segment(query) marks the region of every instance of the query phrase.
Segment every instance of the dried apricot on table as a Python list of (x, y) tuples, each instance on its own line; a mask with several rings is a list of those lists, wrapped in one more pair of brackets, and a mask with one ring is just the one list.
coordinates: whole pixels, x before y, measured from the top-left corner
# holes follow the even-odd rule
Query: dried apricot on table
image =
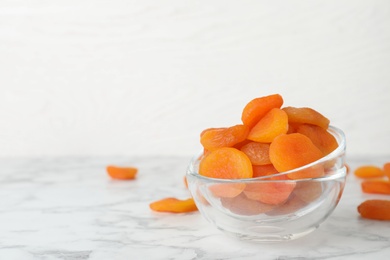
[(390, 162), (386, 163), (383, 165), (383, 170), (386, 176), (390, 179)]
[(244, 108), (242, 112), (242, 117), (241, 115), (242, 122), (250, 128), (251, 128), (256, 124), (257, 124), (259, 120), (267, 114), (271, 109), (276, 108), (280, 108), (283, 104), (283, 98), (278, 94), (274, 94), (272, 95), (256, 98), (250, 101)]
[(175, 198), (167, 198), (153, 202), (149, 205), (152, 210), (160, 212), (181, 213), (196, 211), (198, 209), (197, 208), (193, 199), (191, 198), (183, 200), (182, 200)]
[[(318, 160), (323, 157), (322, 153), (313, 143), (308, 137), (299, 133), (294, 133), (292, 134), (288, 134), (280, 135), (274, 139), (270, 146), (270, 159), (275, 168), (280, 172), (292, 170), (296, 168), (301, 167)], [(289, 174), (288, 177), (292, 179), (311, 178), (320, 177), (324, 175), (323, 167), (320, 165)]]
[[(251, 178), (253, 175), (252, 165), (250, 160), (244, 153), (237, 149), (233, 148), (225, 147), (207, 153), (202, 159), (199, 165), (199, 174), (206, 177), (225, 179), (232, 179)], [(209, 186), (215, 196), (224, 197), (236, 197), (245, 187), (245, 183), (222, 183)]]
[(138, 169), (134, 167), (123, 167), (111, 166), (111, 165), (106, 167), (106, 170), (109, 176), (114, 179), (125, 180), (130, 180), (135, 179), (136, 175), (137, 175)]
[(303, 123), (315, 125), (322, 127), (322, 128), (327, 129), (330, 123), (329, 119), (324, 116), (320, 113), (313, 109), (306, 107), (299, 107), (301, 108), (293, 107), (284, 107), (283, 110), (287, 113), (288, 117), (289, 123)]
[(250, 142), (242, 146), (240, 150), (246, 154), (250, 160), (253, 165), (264, 165), (271, 164), (271, 162), (269, 158), (269, 149), (270, 145), (265, 143), (251, 142)]
[(376, 166), (372, 165), (367, 165), (359, 167), (354, 171), (355, 176), (362, 178), (372, 178), (383, 177), (385, 173), (384, 172), (382, 169)]
[(333, 151), (338, 147), (338, 144), (336, 138), (326, 130), (323, 128), (315, 125), (303, 124), (299, 126), (298, 126), (296, 130), (297, 133), (300, 133), (308, 137), (312, 141), (314, 145), (320, 149), (323, 153), (325, 155), (327, 155)]
[(237, 125), (226, 128), (213, 128), (207, 129), (202, 132), (200, 141), (205, 149), (211, 151), (219, 148), (226, 147), (231, 147), (241, 142), (245, 141), (247, 136), (249, 132), (249, 129), (246, 125)]
[(288, 118), (286, 113), (282, 110), (278, 108), (274, 108), (269, 111), (250, 131), (248, 135), (247, 139), (258, 142), (267, 143), (271, 143), (275, 137), (281, 134), (286, 134), (288, 130)]
[(388, 180), (378, 179), (380, 180), (366, 180), (361, 183), (362, 191), (366, 193), (385, 194), (389, 194), (390, 196), (390, 181)]
[(363, 218), (378, 220), (390, 220), (390, 200), (366, 200), (357, 207), (358, 211)]

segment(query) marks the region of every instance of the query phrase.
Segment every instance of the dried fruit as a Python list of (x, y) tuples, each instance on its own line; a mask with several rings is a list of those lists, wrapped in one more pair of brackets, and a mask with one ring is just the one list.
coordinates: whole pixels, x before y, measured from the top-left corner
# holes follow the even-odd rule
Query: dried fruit
[(150, 204), (150, 208), (155, 211), (162, 212), (178, 213), (182, 213), (195, 211), (198, 209), (197, 208), (193, 199), (191, 198), (185, 200), (181, 200), (176, 198), (167, 198), (153, 202)]
[(276, 137), (282, 134), (286, 134), (288, 130), (288, 118), (286, 113), (282, 110), (278, 108), (274, 108), (269, 111), (250, 131), (247, 138), (253, 141), (265, 143), (271, 143), (274, 139)]
[(323, 128), (323, 129), (327, 129), (330, 123), (329, 119), (324, 116), (315, 110), (310, 108), (304, 107), (299, 108), (295, 107), (284, 107), (283, 109), (287, 114), (289, 123), (293, 123), (310, 124), (319, 126)]
[(249, 132), (249, 128), (244, 125), (237, 125), (226, 128), (213, 128), (207, 129), (202, 132), (200, 141), (204, 148), (209, 151), (215, 150), (219, 148), (228, 147), (232, 147), (237, 144), (245, 140)]
[(258, 201), (252, 200), (248, 198), (242, 193), (237, 196), (233, 198), (221, 198), (221, 202), (222, 206), (228, 209), (232, 212), (236, 214), (243, 215), (257, 215), (272, 210), (275, 206), (263, 203), (262, 203)]
[(390, 200), (366, 200), (357, 207), (358, 211), (363, 218), (378, 220), (390, 220)]
[[(206, 177), (225, 179), (234, 179), (251, 178), (253, 175), (252, 165), (249, 159), (245, 154), (237, 149), (225, 147), (209, 152), (201, 161), (199, 167), (199, 174)], [(245, 187), (245, 183), (227, 183), (225, 184), (215, 184), (209, 187), (215, 196), (222, 197), (233, 197), (239, 195)]]
[(389, 180), (385, 180), (382, 179), (378, 180), (366, 180), (361, 183), (362, 191), (366, 193), (386, 194), (390, 195), (390, 182)]
[(277, 205), (285, 202), (295, 188), (296, 184), (295, 182), (289, 182), (287, 177), (284, 175), (278, 176), (271, 177), (265, 181), (260, 182), (256, 183), (247, 183), (244, 192), (246, 196), (250, 199), (259, 201), (266, 204)]
[(390, 179), (390, 162), (386, 163), (385, 163), (383, 167), (383, 170), (386, 176)]
[(244, 124), (250, 128), (251, 128), (259, 122), (261, 118), (263, 118), (271, 109), (275, 108), (279, 108), (282, 106), (283, 102), (283, 98), (278, 94), (274, 94), (272, 95), (256, 98), (252, 100), (247, 104), (243, 110), (241, 119)]
[(269, 144), (254, 142), (250, 142), (242, 146), (240, 150), (246, 154), (250, 160), (253, 165), (264, 165), (271, 164), (271, 162), (269, 158), (269, 149), (270, 145)]
[[(312, 142), (309, 138), (299, 133), (294, 133), (292, 134), (287, 134), (276, 137), (270, 146), (270, 159), (275, 168), (280, 172), (292, 170), (304, 166), (317, 160), (323, 157), (322, 153)], [(288, 174), (288, 177), (292, 179), (311, 178), (320, 177), (324, 175), (323, 167), (320, 165), (315, 166), (301, 171)]]
[(367, 165), (359, 167), (354, 171), (355, 176), (362, 178), (372, 178), (383, 177), (385, 173), (384, 172), (382, 169), (376, 166), (372, 165)]
[(319, 148), (324, 155), (327, 155), (336, 149), (338, 146), (337, 139), (336, 141), (335, 137), (326, 130), (325, 129), (315, 125), (303, 124), (299, 126), (298, 126), (296, 130), (297, 133), (300, 133), (308, 137), (313, 143), (317, 148)]
[(110, 177), (114, 179), (125, 180), (130, 180), (135, 179), (136, 175), (137, 175), (138, 169), (134, 167), (123, 167), (111, 166), (107, 166), (106, 169), (107, 172)]

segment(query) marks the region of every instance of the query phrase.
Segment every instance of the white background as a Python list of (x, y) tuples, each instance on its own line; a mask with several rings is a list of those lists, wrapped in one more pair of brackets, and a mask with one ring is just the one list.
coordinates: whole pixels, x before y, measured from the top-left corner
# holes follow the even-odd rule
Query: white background
[(163, 155), (192, 155), (200, 150), (199, 133), (205, 128), (240, 124), (241, 111), (247, 102), (256, 97), (276, 93), (283, 95), (286, 105), (312, 107), (327, 116), (334, 125), (343, 129), (347, 136), (348, 154), (354, 156), (390, 155), (390, 1), (371, 0), (363, 1), (232, 1), (185, 1), (181, 0), (159, 1), (133, 1), (127, 0), (95, 1), (91, 0), (53, 1), (9, 1), (1, 0), (0, 5), (0, 156), (10, 157), (16, 156)]

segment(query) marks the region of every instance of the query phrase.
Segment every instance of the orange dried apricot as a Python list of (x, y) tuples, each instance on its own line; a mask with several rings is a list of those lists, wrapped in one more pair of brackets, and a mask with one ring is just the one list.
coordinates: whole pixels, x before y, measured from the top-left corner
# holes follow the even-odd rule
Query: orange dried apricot
[(366, 200), (358, 206), (357, 210), (363, 218), (378, 220), (390, 220), (390, 200)]
[(247, 183), (244, 192), (246, 196), (250, 199), (259, 201), (266, 204), (277, 205), (282, 203), (286, 201), (296, 186), (296, 182), (289, 182), (287, 176), (274, 176), (269, 179), (269, 182), (253, 183)]
[(261, 177), (270, 175), (278, 173), (278, 172), (272, 164), (267, 164), (269, 165), (254, 165), (252, 166), (253, 172), (253, 178), (257, 177)]
[(365, 165), (357, 168), (354, 172), (355, 176), (359, 177), (360, 178), (372, 178), (383, 177), (384, 175), (384, 171), (380, 168), (376, 166), (372, 165)]
[[(299, 133), (295, 133), (289, 134), (280, 135), (274, 139), (270, 146), (270, 159), (275, 168), (280, 172), (287, 171), (300, 167), (313, 162), (323, 157), (322, 153), (313, 143), (308, 137)], [(318, 166), (307, 169), (303, 171), (293, 173), (287, 175), (292, 179), (321, 177), (324, 174), (323, 169), (320, 164)]]
[(282, 110), (278, 108), (273, 108), (262, 118), (260, 120), (250, 131), (248, 135), (247, 139), (258, 142), (267, 143), (271, 143), (275, 137), (281, 134), (286, 134), (288, 130), (288, 118), (286, 113)]
[[(239, 150), (234, 148), (225, 147), (210, 152), (202, 159), (199, 165), (199, 174), (206, 177), (225, 179), (232, 179), (251, 178), (253, 175), (252, 165), (249, 159), (244, 153)], [(245, 187), (245, 183), (236, 183), (232, 184), (228, 183), (226, 184), (216, 184), (210, 187), (214, 195), (220, 197), (233, 197), (239, 195)]]
[(307, 203), (306, 203), (299, 198), (293, 194), (292, 193), (286, 202), (277, 206), (271, 211), (264, 213), (270, 216), (274, 216), (283, 215), (289, 214), (295, 212), (300, 209), (307, 205)]
[(386, 176), (390, 179), (390, 162), (388, 162), (383, 165), (383, 170)]
[(249, 132), (249, 128), (244, 125), (236, 125), (226, 128), (212, 128), (204, 130), (201, 136), (200, 141), (204, 148), (209, 151), (224, 147), (231, 147), (245, 140)]
[(221, 202), (222, 206), (228, 209), (232, 212), (236, 214), (242, 215), (246, 215), (248, 216), (261, 214), (265, 212), (267, 212), (273, 209), (274, 207), (273, 205), (262, 203), (261, 202), (249, 199), (242, 193), (241, 194), (233, 198), (221, 198)]
[(240, 150), (246, 154), (250, 160), (253, 165), (264, 165), (271, 164), (271, 162), (269, 158), (269, 149), (270, 145), (265, 143), (251, 142), (250, 142), (242, 146)]
[(298, 182), (294, 190), (294, 193), (298, 198), (307, 203), (311, 202), (315, 200), (321, 196), (322, 194), (323, 189), (322, 188), (322, 184), (319, 182)]
[(287, 114), (289, 123), (303, 123), (315, 125), (319, 126), (325, 129), (327, 129), (330, 123), (329, 119), (324, 116), (315, 110), (310, 108), (304, 107), (296, 108), (298, 107), (293, 107), (289, 106), (291, 107), (284, 107), (283, 109)]
[(320, 149), (324, 155), (327, 155), (333, 151), (338, 147), (338, 144), (336, 138), (326, 130), (323, 128), (315, 125), (303, 124), (299, 126), (298, 126), (296, 130), (297, 133), (300, 133), (308, 137), (312, 141), (314, 145)]
[(175, 198), (167, 198), (153, 202), (149, 205), (152, 210), (160, 212), (181, 213), (196, 211), (198, 209), (197, 208), (193, 199), (191, 198), (183, 200), (182, 200)]
[(111, 165), (106, 167), (106, 170), (109, 176), (114, 179), (125, 180), (130, 180), (135, 179), (136, 175), (137, 175), (138, 169), (134, 167), (123, 167), (113, 166)]
[(390, 181), (388, 180), (378, 179), (380, 180), (366, 180), (361, 183), (362, 191), (366, 193), (386, 194), (389, 194), (390, 196)]
[(283, 98), (278, 94), (274, 94), (272, 95), (256, 98), (250, 101), (243, 109), (241, 118), (244, 125), (246, 125), (250, 128), (251, 128), (259, 122), (261, 118), (265, 116), (271, 109), (276, 108), (280, 108), (283, 104)]

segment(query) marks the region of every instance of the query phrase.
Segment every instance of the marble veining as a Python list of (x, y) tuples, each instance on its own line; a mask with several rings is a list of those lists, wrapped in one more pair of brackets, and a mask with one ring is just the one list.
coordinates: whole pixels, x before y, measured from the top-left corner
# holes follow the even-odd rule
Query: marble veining
[[(390, 255), (390, 222), (362, 220), (355, 209), (359, 203), (368, 198), (383, 198), (390, 199), (390, 196), (363, 194), (360, 190), (359, 181), (352, 175), (348, 176), (344, 194), (339, 205), (333, 213), (317, 230), (303, 238), (288, 242), (263, 244), (240, 241), (224, 234), (207, 223), (198, 212), (180, 215), (156, 213), (149, 209), (148, 204), (155, 200), (170, 196), (185, 198), (190, 195), (182, 183), (189, 157), (150, 156), (129, 158), (113, 157), (32, 159), (26, 158), (0, 159), (0, 259), (44, 260), (65, 259), (192, 259), (337, 259), (388, 259)], [(133, 181), (113, 181), (105, 174), (106, 164), (131, 165), (139, 168), (138, 178)], [(351, 168), (368, 163), (380, 164), (390, 158), (348, 158)]]

